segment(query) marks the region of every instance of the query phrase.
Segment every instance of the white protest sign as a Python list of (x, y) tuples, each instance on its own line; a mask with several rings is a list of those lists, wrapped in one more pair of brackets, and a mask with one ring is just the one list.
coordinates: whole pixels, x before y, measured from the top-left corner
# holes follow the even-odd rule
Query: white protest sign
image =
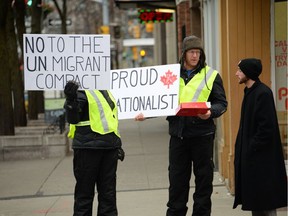
[(110, 35), (72, 35), (50, 34), (24, 34), (23, 38), (24, 50), (24, 68), (25, 90), (63, 90), (65, 85), (69, 80), (73, 80), (80, 84), (80, 89), (97, 89), (102, 90), (110, 88)]
[(137, 68), (116, 70), (111, 70), (111, 91), (117, 103), (119, 116), (119, 119), (125, 119), (134, 118), (137, 114), (143, 113), (145, 117), (164, 116), (175, 115), (175, 111), (178, 106), (180, 69), (180, 64), (170, 64), (172, 65), (167, 65)]

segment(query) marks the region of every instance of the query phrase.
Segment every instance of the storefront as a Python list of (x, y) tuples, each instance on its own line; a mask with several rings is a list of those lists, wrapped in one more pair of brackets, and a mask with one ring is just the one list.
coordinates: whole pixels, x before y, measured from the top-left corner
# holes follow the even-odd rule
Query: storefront
[[(216, 166), (223, 177), (226, 181), (228, 187), (233, 194), (234, 190), (234, 149), (235, 139), (238, 131), (241, 105), (243, 97), (243, 92), (244, 86), (239, 84), (235, 75), (238, 63), (242, 58), (254, 57), (262, 59), (263, 71), (260, 78), (263, 82), (270, 86), (274, 94), (277, 111), (282, 142), (285, 151), (287, 148), (287, 131), (288, 93), (287, 82), (288, 78), (287, 65), (287, 0), (218, 0), (187, 0), (165, 1), (144, 1), (132, 1), (124, 0), (120, 1), (114, 0), (124, 7), (133, 4), (133, 7), (143, 7), (147, 3), (159, 8), (166, 2), (170, 9), (175, 9), (175, 22), (165, 24), (165, 31), (159, 28), (158, 32), (155, 36), (155, 47), (157, 43), (158, 49), (164, 52), (154, 52), (155, 60), (159, 56), (164, 56), (166, 60), (156, 61), (162, 64), (176, 62), (178, 57), (181, 53), (182, 40), (186, 36), (193, 34), (202, 38), (204, 42), (206, 56), (208, 64), (218, 70), (223, 79), (224, 85), (229, 103), (227, 112), (223, 116), (217, 120), (217, 130), (215, 146), (215, 151)], [(167, 43), (159, 44), (162, 38), (170, 38), (169, 45)], [(172, 50), (179, 50), (175, 58), (168, 53), (176, 53)], [(163, 32), (170, 34), (170, 36), (164, 35), (163, 37)], [(174, 41), (175, 46), (171, 49), (171, 45)], [(287, 156), (287, 150), (284, 155)]]
[[(211, 62), (215, 62), (216, 68), (218, 61), (225, 87), (229, 103), (228, 111), (223, 115), (223, 120), (220, 124), (220, 130), (223, 129), (218, 140), (219, 170), (223, 177), (227, 180), (227, 184), (231, 192), (234, 193), (234, 149), (235, 139), (238, 131), (241, 105), (243, 97), (243, 90), (244, 86), (239, 85), (235, 75), (238, 63), (242, 58), (253, 57), (262, 59), (263, 70), (260, 76), (261, 81), (270, 86), (274, 94), (275, 99), (284, 154), (287, 158), (287, 98), (288, 97), (287, 84), (288, 77), (287, 70), (287, 1), (256, 0), (252, 1), (245, 0), (241, 1), (233, 0), (223, 0), (215, 1), (207, 0), (204, 5), (208, 6), (205, 10), (209, 12), (212, 19), (209, 31), (204, 29), (205, 41), (210, 38), (210, 43), (205, 42), (216, 57)], [(215, 42), (213, 32), (218, 40), (219, 48), (217, 45), (211, 46)], [(215, 5), (218, 5), (217, 10), (213, 9)], [(213, 14), (219, 18), (213, 18)], [(216, 53), (212, 49), (216, 49)], [(203, 23), (210, 23), (208, 21)]]
[[(276, 106), (278, 117), (281, 136), (282, 143), (285, 150), (285, 157), (287, 160), (287, 142), (288, 136), (287, 132), (288, 110), (288, 87), (287, 83), (288, 79), (287, 58), (287, 22), (287, 6), (288, 8), (287, 0), (276, 0), (274, 4), (274, 10), (272, 10), (272, 44), (271, 48), (272, 52), (272, 57), (275, 56), (271, 60), (272, 64), (272, 72), (271, 76), (272, 78), (272, 87), (274, 94), (276, 102)], [(274, 71), (273, 69), (274, 65)]]

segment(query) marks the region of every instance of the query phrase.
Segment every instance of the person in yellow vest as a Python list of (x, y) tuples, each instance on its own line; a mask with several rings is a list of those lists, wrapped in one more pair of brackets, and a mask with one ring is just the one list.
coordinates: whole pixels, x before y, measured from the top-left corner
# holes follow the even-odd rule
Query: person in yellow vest
[(69, 81), (65, 86), (64, 91), (66, 98), (64, 106), (67, 120), (70, 125), (70, 129), (68, 137), (73, 139), (72, 146), (74, 152), (73, 165), (73, 169), (76, 182), (74, 194), (74, 216), (92, 216), (93, 203), (95, 192), (95, 185), (98, 193), (98, 216), (118, 216), (116, 201), (116, 174), (118, 159), (124, 160), (124, 153), (118, 128), (118, 120), (117, 107), (114, 99), (111, 93), (105, 90), (88, 90), (82, 91), (78, 90), (78, 86), (74, 81)]
[[(179, 99), (179, 103), (186, 102), (211, 102), (211, 109), (204, 114), (199, 114), (196, 116), (168, 116), (170, 140), (169, 147), (169, 199), (167, 205), (168, 207), (166, 216), (185, 216), (188, 209), (187, 204), (189, 195), (191, 174), (193, 170), (195, 178), (195, 191), (193, 195), (194, 204), (193, 205), (193, 216), (211, 216), (211, 196), (213, 189), (213, 176), (214, 172), (213, 153), (214, 140), (216, 127), (214, 123), (214, 119), (219, 117), (227, 110), (227, 102), (222, 80), (218, 72), (206, 64), (206, 59), (201, 39), (195, 36), (189, 36), (183, 39), (182, 55), (180, 61), (181, 65)], [(135, 120), (142, 121), (145, 119), (142, 113), (135, 117)]]

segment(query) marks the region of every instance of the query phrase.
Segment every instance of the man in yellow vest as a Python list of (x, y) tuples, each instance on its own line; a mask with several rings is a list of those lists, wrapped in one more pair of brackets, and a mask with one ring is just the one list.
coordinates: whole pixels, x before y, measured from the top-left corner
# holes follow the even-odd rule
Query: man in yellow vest
[[(166, 216), (185, 216), (188, 209), (187, 205), (190, 187), (190, 181), (192, 170), (195, 176), (195, 191), (193, 195), (194, 204), (193, 205), (193, 216), (211, 216), (211, 196), (213, 188), (212, 182), (213, 182), (214, 165), (213, 160), (213, 146), (216, 127), (214, 123), (213, 119), (220, 117), (227, 109), (227, 104), (226, 97), (221, 78), (217, 71), (206, 65), (206, 59), (201, 39), (195, 36), (189, 36), (183, 39), (182, 55), (180, 60), (181, 66), (179, 97), (179, 103), (188, 102), (211, 102), (211, 109), (204, 114), (199, 114), (196, 116), (168, 116), (170, 140), (169, 149), (169, 200), (167, 204), (168, 207)], [(136, 122), (145, 120), (142, 113), (135, 117)]]
[(169, 150), (169, 180), (170, 184), (169, 191), (169, 200), (167, 204), (167, 216), (185, 216), (188, 208), (187, 205), (189, 194), (191, 173), (193, 171), (195, 178), (195, 191), (193, 195), (194, 204), (193, 205), (193, 216), (211, 216), (211, 196), (213, 188), (212, 182), (213, 182), (214, 165), (213, 160), (213, 146), (216, 127), (214, 123), (213, 119), (220, 117), (227, 109), (227, 102), (222, 80), (218, 72), (207, 65), (202, 42), (197, 36), (189, 36), (184, 38), (182, 46), (181, 67), (180, 89), (179, 94), (180, 103), (185, 102), (211, 102), (211, 109), (204, 114), (198, 114), (198, 116), (171, 116), (167, 117), (169, 124), (170, 143)]
[(72, 147), (74, 152), (73, 165), (73, 169), (76, 182), (74, 194), (74, 216), (92, 216), (93, 202), (96, 186), (98, 194), (98, 216), (118, 216), (116, 201), (116, 174), (118, 159), (124, 160), (124, 152), (121, 147), (122, 145), (118, 128), (118, 120), (117, 107), (114, 99), (110, 92), (105, 90), (89, 90), (82, 91), (78, 90), (78, 86), (74, 81), (69, 81), (66, 85), (64, 91), (66, 97), (65, 106), (67, 120), (70, 125), (70, 129), (68, 137), (73, 139)]

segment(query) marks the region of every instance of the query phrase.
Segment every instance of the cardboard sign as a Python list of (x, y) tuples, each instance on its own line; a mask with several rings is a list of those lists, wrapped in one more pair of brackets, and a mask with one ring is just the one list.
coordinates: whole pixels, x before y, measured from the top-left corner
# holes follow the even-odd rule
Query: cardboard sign
[(81, 90), (96, 89), (102, 90), (110, 88), (110, 35), (82, 35), (40, 34), (24, 34), (23, 38), (24, 50), (24, 68), (25, 90), (63, 90), (65, 85), (70, 79), (78, 82)]
[(170, 65), (166, 65), (147, 67), (127, 69), (115, 70), (111, 70), (111, 91), (116, 100), (119, 114), (119, 119), (126, 119), (133, 118), (142, 112), (145, 117), (175, 115), (175, 110), (178, 106), (179, 90), (180, 64), (172, 64)]

